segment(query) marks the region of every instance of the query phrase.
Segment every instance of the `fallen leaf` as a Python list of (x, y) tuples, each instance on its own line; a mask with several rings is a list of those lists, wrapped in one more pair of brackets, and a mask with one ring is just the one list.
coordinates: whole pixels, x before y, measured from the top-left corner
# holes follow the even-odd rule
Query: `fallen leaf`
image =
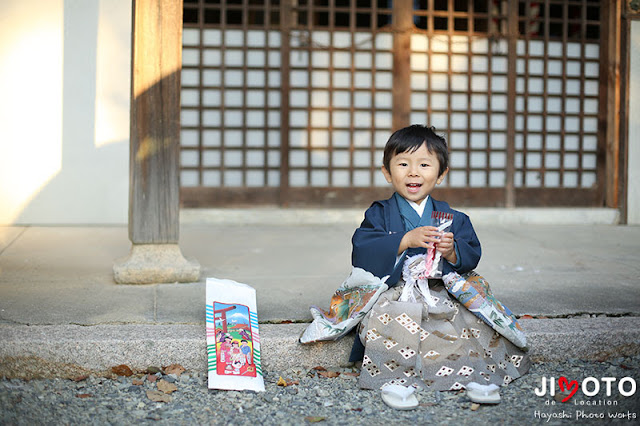
[(171, 396), (164, 393), (160, 391), (154, 390), (148, 390), (146, 393), (148, 398), (153, 401), (156, 402), (171, 402)]
[(281, 386), (285, 387), (287, 386), (287, 382), (280, 376), (278, 381), (277, 384), (276, 382), (277, 386)]
[(297, 380), (287, 381), (287, 386), (298, 385), (299, 385), (299, 381)]
[(313, 368), (313, 370), (320, 371), (326, 371), (326, 368), (325, 368), (321, 366), (317, 366)]
[(326, 418), (321, 416), (308, 416), (304, 418), (306, 419), (305, 420), (310, 423), (316, 423), (321, 422), (326, 420)]
[(177, 376), (179, 376), (184, 372), (186, 371), (184, 367), (183, 367), (179, 364), (173, 364), (166, 367), (162, 367), (165, 374), (173, 374)]
[(90, 375), (81, 375), (71, 379), (75, 382), (78, 382), (86, 380), (89, 376)]
[(525, 314), (525, 315), (520, 316), (520, 319), (532, 319), (534, 318), (530, 315)]
[(620, 367), (623, 369), (627, 370), (631, 370), (634, 368), (629, 366), (628, 366), (625, 364), (620, 364)]
[(477, 411), (479, 409), (480, 405), (481, 404), (475, 403), (474, 402), (471, 406), (471, 411)]
[(358, 377), (361, 374), (358, 372), (345, 372), (341, 374), (348, 376)]
[(157, 389), (162, 392), (166, 394), (170, 394), (178, 389), (178, 387), (173, 383), (168, 382), (165, 380), (160, 380), (157, 384)]
[(146, 372), (149, 374), (155, 374), (161, 372), (161, 368), (153, 366), (151, 366), (147, 368)]
[(140, 386), (143, 385), (144, 381), (141, 379), (133, 379), (132, 381), (132, 385), (136, 386)]
[(147, 381), (149, 381), (151, 383), (155, 383), (159, 377), (154, 374), (149, 374), (147, 377)]
[(351, 411), (360, 412), (364, 411), (362, 410), (364, 409), (359, 407), (357, 408), (352, 408)]
[(93, 395), (88, 393), (85, 393), (81, 394), (76, 394), (77, 399), (78, 398), (83, 398), (81, 399), (93, 397)]
[(563, 402), (563, 398), (564, 399), (570, 396), (571, 394), (567, 392), (557, 392), (554, 397), (554, 400), (558, 402)]
[(321, 376), (328, 378), (335, 378), (339, 376), (340, 374), (339, 372), (331, 371), (318, 371), (318, 375)]
[(133, 375), (133, 371), (126, 365), (122, 364), (114, 367), (112, 367), (112, 372), (119, 376), (124, 376), (128, 377)]

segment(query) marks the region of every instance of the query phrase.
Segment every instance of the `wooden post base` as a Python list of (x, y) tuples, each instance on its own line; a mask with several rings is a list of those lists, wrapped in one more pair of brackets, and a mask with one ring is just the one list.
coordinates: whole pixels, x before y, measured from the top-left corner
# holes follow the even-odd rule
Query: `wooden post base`
[(133, 244), (129, 256), (115, 263), (113, 269), (115, 282), (119, 284), (142, 284), (198, 282), (200, 274), (200, 266), (198, 262), (184, 258), (177, 244)]

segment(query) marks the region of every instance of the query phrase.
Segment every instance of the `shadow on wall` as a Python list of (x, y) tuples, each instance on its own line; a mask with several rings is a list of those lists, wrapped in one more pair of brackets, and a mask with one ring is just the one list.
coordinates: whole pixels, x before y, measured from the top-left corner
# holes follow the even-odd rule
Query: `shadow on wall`
[[(121, 89), (122, 83), (113, 64), (99, 63), (99, 50), (107, 41), (107, 59), (110, 49), (125, 55), (127, 64), (130, 60), (129, 50), (121, 52), (122, 42), (130, 44), (130, 34), (120, 34), (107, 26), (107, 40), (99, 40), (100, 25), (106, 24), (100, 15), (105, 13), (104, 7), (113, 9), (112, 5), (97, 0), (84, 2), (64, 1), (62, 99), (62, 130), (61, 163), (59, 171), (34, 194), (14, 220), (14, 224), (127, 224), (129, 154), (128, 149), (128, 138), (123, 138), (123, 132), (108, 132), (119, 137), (97, 147), (100, 136), (96, 132), (96, 123), (101, 119), (118, 118), (118, 114), (97, 117), (99, 96), (112, 96), (110, 100), (120, 111), (119, 117), (123, 116), (122, 110), (126, 108), (126, 124), (109, 122), (103, 128), (108, 131), (118, 126), (126, 126), (128, 135), (129, 84), (126, 82), (126, 100)], [(110, 93), (99, 94), (98, 77), (111, 84)]]

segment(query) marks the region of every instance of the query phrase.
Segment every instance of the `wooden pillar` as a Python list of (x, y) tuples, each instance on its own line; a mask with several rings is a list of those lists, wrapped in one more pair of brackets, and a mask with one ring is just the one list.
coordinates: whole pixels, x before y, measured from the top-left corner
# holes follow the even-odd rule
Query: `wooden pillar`
[(601, 49), (600, 74), (600, 105), (602, 106), (599, 110), (599, 139), (604, 142), (599, 148), (604, 150), (604, 167), (598, 167), (599, 173), (598, 179), (605, 182), (604, 189), (604, 206), (611, 208), (618, 208), (620, 203), (619, 195), (620, 177), (620, 105), (621, 98), (620, 87), (620, 70), (621, 54), (620, 43), (622, 11), (622, 4), (620, 0), (602, 3)]
[(128, 258), (114, 265), (115, 282), (133, 284), (168, 282), (189, 282), (198, 280), (200, 267), (196, 262), (187, 261), (182, 255), (178, 246), (179, 234), (179, 149), (180, 127), (180, 85), (182, 38), (182, 0), (133, 0), (130, 149), (129, 236), (133, 247)]
[(411, 124), (411, 69), (410, 65), (411, 53), (411, 36), (413, 28), (413, 0), (393, 0), (393, 66), (392, 70), (393, 74), (392, 99), (393, 99), (392, 126), (394, 131), (407, 126)]
[(517, 51), (518, 29), (518, 2), (514, 0), (510, 0), (507, 7), (508, 19), (507, 23), (508, 29), (508, 75), (512, 77), (508, 79), (507, 86), (508, 95), (507, 100), (507, 148), (505, 194), (505, 207), (511, 208), (516, 207), (515, 180), (515, 141), (516, 131), (515, 127), (516, 119), (516, 78), (513, 77), (517, 75)]

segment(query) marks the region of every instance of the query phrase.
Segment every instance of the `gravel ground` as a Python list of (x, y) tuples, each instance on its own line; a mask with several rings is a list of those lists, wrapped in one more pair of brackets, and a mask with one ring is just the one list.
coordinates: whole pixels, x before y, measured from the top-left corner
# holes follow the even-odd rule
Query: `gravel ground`
[[(280, 372), (267, 372), (265, 393), (207, 390), (205, 373), (188, 371), (181, 374), (138, 374), (108, 378), (92, 376), (75, 379), (0, 380), (0, 425), (65, 424), (163, 424), (294, 425), (315, 423), (348, 425), (419, 424), (552, 424), (607, 424), (611, 423), (640, 424), (640, 391), (627, 398), (618, 392), (618, 382), (625, 377), (631, 377), (636, 383), (640, 369), (640, 356), (598, 362), (575, 361), (534, 363), (529, 373), (501, 390), (502, 403), (495, 405), (474, 406), (463, 392), (418, 391), (420, 406), (413, 411), (396, 411), (383, 404), (379, 392), (360, 390), (357, 385), (357, 374), (351, 369), (339, 368), (329, 369), (329, 373), (295, 368)], [(567, 403), (556, 402), (549, 394), (537, 396), (534, 390), (541, 387), (542, 377), (563, 377), (581, 382), (594, 376), (602, 386), (598, 395), (587, 397), (579, 389)], [(606, 384), (599, 379), (603, 377), (614, 377), (611, 395), (606, 396)], [(170, 384), (161, 382), (172, 382), (178, 390), (166, 393), (157, 390)], [(623, 392), (631, 392), (631, 380), (625, 380)], [(154, 402), (148, 396), (166, 398), (168, 402)], [(281, 376), (288, 386), (277, 385)], [(586, 391), (594, 390), (591, 382)], [(613, 421), (610, 416), (621, 417)]]

